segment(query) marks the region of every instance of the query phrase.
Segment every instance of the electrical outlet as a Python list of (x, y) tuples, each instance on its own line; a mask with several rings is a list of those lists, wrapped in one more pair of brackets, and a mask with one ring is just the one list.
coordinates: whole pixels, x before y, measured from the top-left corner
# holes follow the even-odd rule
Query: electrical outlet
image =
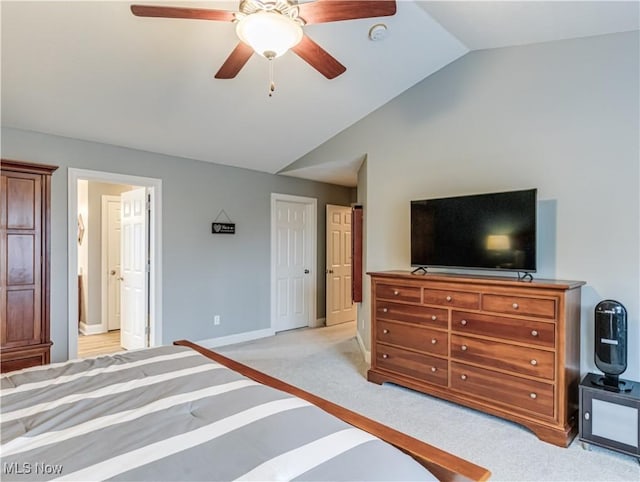
[(215, 315), (214, 318), (214, 325), (220, 325), (220, 315)]

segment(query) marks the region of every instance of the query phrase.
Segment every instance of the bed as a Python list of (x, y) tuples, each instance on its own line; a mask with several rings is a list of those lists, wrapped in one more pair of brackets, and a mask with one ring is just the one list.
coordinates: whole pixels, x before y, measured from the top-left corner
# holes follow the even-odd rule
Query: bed
[(0, 435), (3, 480), (405, 480), (487, 480), (490, 474), (486, 469), (429, 445), (188, 341), (180, 341), (171, 345), (15, 371), (2, 376)]

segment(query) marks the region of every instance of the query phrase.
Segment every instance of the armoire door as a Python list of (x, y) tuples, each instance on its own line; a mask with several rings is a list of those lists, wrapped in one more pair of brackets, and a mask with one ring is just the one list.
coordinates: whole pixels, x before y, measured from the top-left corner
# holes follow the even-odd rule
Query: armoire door
[(42, 275), (40, 261), (42, 253), (41, 236), (41, 179), (39, 175), (2, 171), (2, 192), (6, 200), (2, 204), (2, 259), (6, 261), (6, 269), (2, 269), (2, 316), (5, 321), (2, 325), (1, 342), (4, 348), (42, 343), (41, 330), (41, 308), (42, 304), (40, 287)]

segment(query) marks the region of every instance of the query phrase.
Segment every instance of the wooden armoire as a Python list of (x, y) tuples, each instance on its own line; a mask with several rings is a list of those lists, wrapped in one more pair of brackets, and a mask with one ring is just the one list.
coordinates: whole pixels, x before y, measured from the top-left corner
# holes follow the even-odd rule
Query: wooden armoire
[(6, 372), (49, 363), (50, 355), (49, 303), (50, 210), (51, 175), (58, 167), (3, 159), (0, 163), (1, 184), (0, 189), (0, 332), (0, 372)]

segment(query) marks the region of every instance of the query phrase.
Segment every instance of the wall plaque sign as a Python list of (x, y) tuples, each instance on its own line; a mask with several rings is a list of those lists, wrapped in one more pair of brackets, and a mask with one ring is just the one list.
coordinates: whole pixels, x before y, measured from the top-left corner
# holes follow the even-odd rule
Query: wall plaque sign
[[(225, 209), (221, 209), (217, 216), (212, 224), (212, 234), (235, 234), (235, 225), (224, 210)], [(226, 218), (227, 222), (222, 222), (218, 220), (223, 216)]]
[(235, 234), (235, 223), (231, 223), (214, 222), (212, 225), (212, 234)]

